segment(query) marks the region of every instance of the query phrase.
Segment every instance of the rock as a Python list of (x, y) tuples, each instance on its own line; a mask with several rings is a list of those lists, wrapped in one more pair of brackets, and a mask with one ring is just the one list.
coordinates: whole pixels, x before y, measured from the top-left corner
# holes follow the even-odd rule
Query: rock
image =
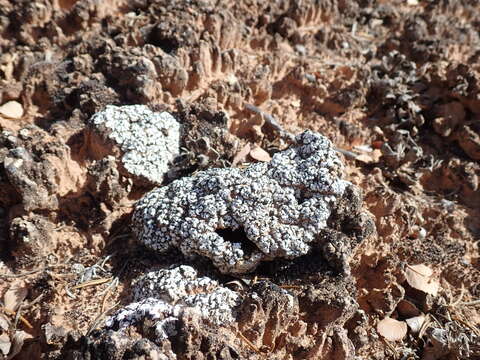
[(17, 119), (21, 118), (23, 115), (23, 108), (21, 104), (19, 102), (15, 101), (9, 101), (4, 104), (0, 106), (0, 115), (4, 116), (8, 118)]
[(386, 317), (377, 324), (377, 330), (379, 334), (383, 336), (386, 340), (391, 341), (396, 341), (400, 340), (404, 338), (407, 332), (407, 325), (405, 322), (396, 320), (389, 317)]
[(43, 329), (46, 343), (50, 345), (59, 344), (57, 343), (62, 343), (66, 337), (68, 332), (67, 331), (64, 327), (60, 326), (53, 326), (52, 324), (48, 323), (43, 326)]

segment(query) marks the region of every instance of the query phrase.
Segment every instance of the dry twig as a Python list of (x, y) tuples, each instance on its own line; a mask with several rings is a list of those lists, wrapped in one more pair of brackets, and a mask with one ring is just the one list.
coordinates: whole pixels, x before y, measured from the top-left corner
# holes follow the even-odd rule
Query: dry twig
[(93, 280), (87, 281), (78, 285), (75, 286), (71, 289), (78, 289), (86, 287), (99, 285), (110, 281), (113, 280), (113, 276), (108, 278), (95, 279)]
[[(18, 320), (20, 320), (26, 326), (31, 329), (33, 328), (33, 327), (29, 321), (22, 316), (20, 315), (18, 315)], [(6, 313), (11, 315), (17, 318), (17, 314), (18, 312), (13, 311), (4, 307), (0, 307), (0, 309)]]
[(259, 354), (262, 354), (262, 352), (247, 338), (239, 331), (237, 331), (237, 333), (239, 336), (251, 349)]
[(92, 324), (89, 328), (86, 334), (88, 336), (98, 325), (104, 316), (120, 304), (120, 301), (117, 302), (109, 308), (98, 315), (92, 323)]

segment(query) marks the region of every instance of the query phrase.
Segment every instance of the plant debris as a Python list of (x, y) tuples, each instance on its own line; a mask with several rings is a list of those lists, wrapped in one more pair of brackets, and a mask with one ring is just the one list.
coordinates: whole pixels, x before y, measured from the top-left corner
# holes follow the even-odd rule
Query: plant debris
[(407, 332), (407, 323), (388, 317), (386, 317), (377, 324), (377, 330), (379, 334), (389, 341), (397, 341), (401, 340), (406, 336)]
[(435, 296), (437, 295), (440, 285), (438, 281), (433, 278), (433, 271), (427, 266), (423, 264), (417, 265), (407, 265), (405, 271), (405, 275), (407, 283), (413, 288), (421, 291), (428, 294)]

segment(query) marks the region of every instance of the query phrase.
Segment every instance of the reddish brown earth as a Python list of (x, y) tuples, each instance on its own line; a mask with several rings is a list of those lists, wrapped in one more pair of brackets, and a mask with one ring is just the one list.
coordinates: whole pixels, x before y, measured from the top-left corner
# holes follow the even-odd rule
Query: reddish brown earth
[[(465, 0), (416, 1), (352, 0), (283, 1), (47, 0), (0, 0), (0, 106), (0, 141), (0, 358), (11, 359), (157, 359), (167, 346), (181, 359), (480, 359), (480, 193), (479, 186), (480, 164), (480, 2)], [(180, 177), (208, 167), (228, 167), (247, 144), (257, 145), (271, 154), (288, 146), (268, 120), (272, 115), (288, 133), (309, 128), (328, 136), (346, 154), (347, 178), (363, 190), (364, 208), (373, 215), (377, 232), (361, 241), (350, 261), (351, 275), (339, 274), (310, 257), (288, 264), (276, 263), (248, 276), (237, 285), (244, 296), (236, 324), (227, 329), (206, 328), (197, 318), (183, 318), (182, 336), (157, 346), (141, 330), (120, 346), (101, 330), (103, 319), (128, 301), (130, 281), (153, 264), (183, 260), (157, 258), (138, 246), (129, 228), (134, 202), (149, 190), (124, 177), (112, 161), (96, 162), (98, 153), (107, 150), (93, 146), (86, 120), (109, 104), (145, 104), (155, 110), (170, 110), (184, 127), (183, 152), (175, 166)], [(407, 328), (405, 320), (424, 315), (420, 329)], [(280, 287), (295, 296), (295, 305), (288, 304)], [(242, 160), (247, 162), (265, 159), (256, 152)], [(224, 284), (237, 280), (223, 276)], [(421, 275), (430, 268), (434, 274)]]

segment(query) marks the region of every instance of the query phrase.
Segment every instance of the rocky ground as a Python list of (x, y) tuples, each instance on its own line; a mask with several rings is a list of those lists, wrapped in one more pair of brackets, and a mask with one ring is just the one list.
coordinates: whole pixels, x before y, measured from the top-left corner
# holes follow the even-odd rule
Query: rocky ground
[[(480, 220), (480, 41), (479, 2), (468, 0), (342, 0), (280, 1), (0, 0), (0, 359), (480, 359)], [(328, 220), (328, 246), (313, 247), (307, 256), (263, 262), (249, 273), (220, 272), (209, 260), (188, 258), (176, 248), (164, 255), (152, 252), (140, 244), (130, 222), (136, 201), (161, 183), (162, 187), (210, 168), (247, 168), (249, 163), (268, 163), (273, 155), (292, 147), (292, 136), (308, 128), (329, 138), (345, 165), (343, 177), (359, 191), (339, 199)], [(123, 331), (105, 328), (105, 320), (132, 302), (132, 281), (154, 268), (168, 269), (188, 265), (236, 298), (232, 322), (216, 324), (189, 310), (177, 314), (173, 333), (159, 340), (149, 321)], [(161, 181), (130, 175), (118, 160), (122, 149), (101, 137), (93, 125), (92, 116), (109, 105), (143, 104), (154, 111), (169, 111), (181, 126), (179, 153), (168, 163), (169, 171)], [(246, 235), (232, 232), (221, 234), (227, 240)]]

